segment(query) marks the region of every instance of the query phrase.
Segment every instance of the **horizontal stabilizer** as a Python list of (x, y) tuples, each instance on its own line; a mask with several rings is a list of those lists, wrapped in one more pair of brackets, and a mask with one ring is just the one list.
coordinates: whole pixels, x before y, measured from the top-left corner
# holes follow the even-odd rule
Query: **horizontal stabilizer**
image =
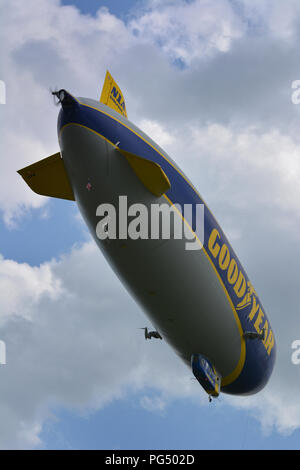
[(167, 176), (163, 170), (160, 165), (152, 161), (123, 150), (122, 149), (118, 149), (126, 158), (128, 162), (137, 176), (146, 188), (154, 195), (158, 197), (162, 196), (166, 192), (170, 189), (171, 185), (169, 180)]
[(38, 194), (46, 196), (70, 200), (75, 200), (73, 192), (65, 168), (64, 163), (59, 152), (53, 155), (37, 162), (18, 171), (18, 172), (33, 191)]

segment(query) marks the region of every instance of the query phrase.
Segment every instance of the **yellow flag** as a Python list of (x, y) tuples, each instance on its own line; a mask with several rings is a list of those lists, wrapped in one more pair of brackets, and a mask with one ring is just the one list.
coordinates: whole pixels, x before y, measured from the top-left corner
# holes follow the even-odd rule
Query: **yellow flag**
[(110, 107), (121, 114), (127, 118), (127, 114), (126, 110), (125, 101), (122, 93), (119, 87), (109, 72), (107, 71), (101, 95), (100, 102)]

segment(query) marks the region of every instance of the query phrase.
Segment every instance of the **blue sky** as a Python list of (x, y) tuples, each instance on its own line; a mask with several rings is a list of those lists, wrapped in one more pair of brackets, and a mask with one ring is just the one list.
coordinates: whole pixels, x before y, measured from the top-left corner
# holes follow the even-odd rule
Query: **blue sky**
[(38, 209), (28, 212), (22, 219), (22, 223), (16, 225), (12, 227), (7, 227), (4, 222), (0, 219), (1, 253), (6, 258), (13, 259), (20, 263), (28, 263), (33, 266), (37, 266), (53, 257), (58, 257), (62, 254), (70, 250), (74, 244), (81, 243), (89, 238), (89, 235), (80, 222), (76, 217), (79, 216), (77, 208), (72, 202), (64, 201), (58, 201), (54, 199), (48, 202), (46, 214), (42, 209)]
[(134, 1), (136, 0), (89, 0), (85, 1), (79, 0), (63, 0), (61, 4), (68, 5), (75, 5), (84, 14), (88, 14), (95, 15), (99, 8), (104, 6), (109, 9), (111, 13), (119, 17), (125, 17), (132, 8), (133, 10), (136, 3), (141, 3), (140, 0)]
[[(7, 104), (0, 107), (0, 120), (3, 124), (2, 179), (0, 190), (0, 336), (7, 344), (7, 366), (0, 366), (0, 412), (6, 424), (1, 431), (3, 448), (90, 449), (297, 449), (300, 441), (300, 368), (290, 363), (290, 342), (300, 336), (298, 305), (298, 269), (300, 216), (299, 212), (300, 140), (298, 135), (299, 109), (290, 102), (291, 80), (299, 78), (298, 25), (300, 10), (296, 2), (289, 2), (289, 14), (283, 22), (280, 2), (251, 2), (247, 0), (214, 2), (193, 1), (147, 2), (148, 10), (141, 9), (145, 2), (84, 0), (56, 2), (41, 0), (32, 15), (15, 0), (4, 11), (7, 47), (2, 55), (8, 91)], [(274, 376), (265, 391), (251, 399), (221, 397), (212, 404), (173, 351), (164, 344), (147, 343), (135, 332), (148, 321), (116, 278), (93, 243), (75, 204), (67, 201), (49, 200), (32, 194), (19, 178), (15, 171), (58, 150), (56, 131), (56, 110), (48, 93), (58, 78), (71, 90), (94, 98), (108, 66), (121, 85), (132, 120), (156, 140), (178, 163), (199, 189), (220, 222), (264, 300), (278, 334), (279, 354)], [(70, 12), (62, 19), (61, 4), (75, 5), (80, 12)], [(100, 6), (106, 6), (110, 14), (102, 14), (96, 21), (95, 14)], [(260, 25), (259, 31), (253, 30), (252, 24)]]
[(202, 449), (207, 450), (222, 449), (226, 450), (265, 449), (297, 449), (299, 445), (299, 432), (295, 433), (291, 436), (280, 436), (276, 434), (264, 436), (256, 419), (248, 414), (235, 410), (221, 403), (199, 409), (197, 405), (193, 406), (187, 401), (180, 400), (175, 402), (162, 414), (148, 412), (139, 408), (136, 404), (140, 397), (133, 394), (130, 399), (107, 406), (103, 411), (83, 417), (79, 417), (70, 412), (62, 411), (58, 414), (60, 422), (56, 425), (48, 421), (43, 434), (43, 438), (49, 445), (45, 448), (68, 449), (80, 448), (85, 449), (180, 449), (193, 450)]

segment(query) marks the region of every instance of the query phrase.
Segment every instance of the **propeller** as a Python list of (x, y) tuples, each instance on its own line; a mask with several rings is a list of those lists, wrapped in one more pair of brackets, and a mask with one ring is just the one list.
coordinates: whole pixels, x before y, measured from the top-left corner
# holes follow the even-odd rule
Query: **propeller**
[(50, 92), (53, 97), (53, 99), (55, 106), (59, 106), (61, 104), (65, 97), (65, 93), (64, 90), (58, 90), (56, 86), (56, 89), (52, 90), (50, 87)]
[(64, 89), (58, 89), (60, 90), (55, 89), (57, 90), (50, 90), (54, 100), (54, 103), (56, 106), (61, 105), (64, 109), (67, 108), (75, 108), (79, 107), (79, 101), (74, 97), (69, 92)]

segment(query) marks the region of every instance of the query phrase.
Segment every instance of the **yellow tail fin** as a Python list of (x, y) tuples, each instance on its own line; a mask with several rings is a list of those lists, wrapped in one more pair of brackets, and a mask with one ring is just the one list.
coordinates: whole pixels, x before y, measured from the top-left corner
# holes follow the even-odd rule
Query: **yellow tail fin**
[(101, 95), (100, 102), (110, 107), (114, 110), (118, 112), (127, 118), (127, 115), (125, 101), (122, 93), (119, 87), (109, 72), (107, 71)]
[(20, 170), (18, 172), (33, 191), (41, 195), (64, 199), (71, 200), (75, 200), (75, 198), (67, 175), (63, 161), (59, 153), (57, 153)]

